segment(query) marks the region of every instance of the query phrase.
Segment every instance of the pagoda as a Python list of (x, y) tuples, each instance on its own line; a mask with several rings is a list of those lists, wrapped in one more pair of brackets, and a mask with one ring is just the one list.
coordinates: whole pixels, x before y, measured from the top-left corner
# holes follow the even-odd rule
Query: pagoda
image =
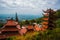
[(13, 20), (8, 20), (6, 24), (1, 28), (2, 30), (2, 34), (7, 35), (14, 35), (19, 34), (20, 26), (21, 25), (17, 24), (19, 23)]
[(46, 28), (47, 28), (51, 30), (55, 27), (55, 25), (54, 21), (56, 20), (55, 17), (55, 11), (51, 9), (47, 9), (47, 10), (43, 12), (46, 13), (42, 15), (44, 15), (43, 21), (45, 22), (42, 22), (43, 27)]
[(6, 36), (5, 37), (11, 36), (20, 35), (19, 30), (20, 32), (20, 28), (21, 29), (19, 24), (18, 21), (13, 20), (13, 18), (9, 19), (8, 19), (4, 26), (1, 28), (0, 33), (1, 34), (0, 37), (2, 34), (2, 37)]

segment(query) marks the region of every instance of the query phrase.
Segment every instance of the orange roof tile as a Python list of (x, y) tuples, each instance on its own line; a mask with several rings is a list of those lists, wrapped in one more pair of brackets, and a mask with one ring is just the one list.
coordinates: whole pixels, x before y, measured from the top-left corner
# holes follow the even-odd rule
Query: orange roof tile
[(43, 20), (48, 20), (48, 18), (43, 18)]
[(7, 28), (3, 28), (5, 29), (2, 29), (2, 31), (18, 31), (18, 29), (16, 28), (9, 28), (11, 29)]
[(1, 30), (4, 31), (17, 31), (21, 29), (20, 26), (18, 26), (12, 27), (14, 26), (11, 27), (7, 26), (9, 27), (5, 27)]
[(22, 28), (19, 27), (21, 26), (17, 24), (19, 23), (13, 20), (8, 20), (6, 24), (2, 27), (2, 31), (17, 31)]
[(48, 22), (42, 22), (42, 24), (48, 24)]
[(42, 25), (44, 26), (42, 27), (47, 29), (48, 27), (48, 25)]
[(7, 21), (6, 25), (13, 26), (15, 25), (15, 27), (18, 23), (17, 22), (13, 20), (8, 20), (10, 21)]
[(45, 31), (45, 29), (43, 28), (41, 28), (41, 31)]
[(37, 25), (35, 25), (34, 28), (36, 31), (40, 31), (42, 29)]
[(19, 33), (22, 35), (26, 33), (27, 31), (27, 29), (26, 28), (22, 28)]
[(27, 28), (29, 29), (33, 29), (33, 26), (32, 25), (28, 25)]
[(19, 29), (21, 29), (20, 26), (20, 25), (15, 26)]

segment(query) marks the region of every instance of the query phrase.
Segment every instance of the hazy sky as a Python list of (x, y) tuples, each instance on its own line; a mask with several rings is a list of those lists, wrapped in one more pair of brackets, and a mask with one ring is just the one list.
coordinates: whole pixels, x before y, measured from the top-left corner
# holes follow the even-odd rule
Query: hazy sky
[(0, 0), (0, 14), (11, 14), (9, 13), (14, 14), (16, 12), (18, 12), (20, 14), (32, 14), (34, 15), (39, 14), (37, 15), (41, 14), (42, 10), (44, 10), (48, 8), (57, 9), (59, 9), (60, 7), (60, 0)]

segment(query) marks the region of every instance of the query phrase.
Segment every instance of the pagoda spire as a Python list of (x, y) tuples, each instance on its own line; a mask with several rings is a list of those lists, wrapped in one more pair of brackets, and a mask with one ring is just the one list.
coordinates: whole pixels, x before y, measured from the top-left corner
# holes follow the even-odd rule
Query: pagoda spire
[(18, 17), (16, 12), (16, 21), (18, 21)]

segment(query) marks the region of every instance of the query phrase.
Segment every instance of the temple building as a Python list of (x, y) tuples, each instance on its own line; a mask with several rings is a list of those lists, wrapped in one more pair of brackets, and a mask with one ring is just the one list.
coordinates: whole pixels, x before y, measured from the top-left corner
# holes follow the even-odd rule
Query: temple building
[[(21, 29), (17, 19), (16, 20), (16, 21), (11, 18), (12, 19), (8, 19), (4, 26), (1, 28), (0, 33), (1, 34), (0, 37), (2, 34), (3, 38), (5, 36), (6, 37), (11, 36), (20, 35), (19, 30), (20, 32), (20, 28)], [(4, 35), (4, 36), (3, 37), (3, 35)]]
[(18, 31), (20, 28), (21, 27), (17, 25), (19, 25), (18, 22), (17, 22), (13, 20), (8, 20), (6, 24), (2, 27), (2, 32), (3, 34), (7, 34), (8, 36), (9, 32), (11, 34), (12, 33), (13, 34), (18, 33)]
[(20, 34), (23, 35), (27, 33), (27, 28), (24, 26), (23, 25), (20, 31)]
[[(41, 31), (41, 26), (37, 24), (34, 24), (34, 31)], [(40, 26), (40, 27), (39, 28), (39, 26)]]
[(44, 16), (42, 24), (44, 28), (48, 28), (52, 30), (55, 26), (54, 19), (55, 21), (55, 14), (54, 16), (55, 12), (55, 11), (51, 9), (47, 9), (46, 11), (42, 11), (45, 13), (43, 14)]
[(28, 25), (27, 28), (28, 33), (30, 31), (34, 31), (34, 29), (33, 25)]

